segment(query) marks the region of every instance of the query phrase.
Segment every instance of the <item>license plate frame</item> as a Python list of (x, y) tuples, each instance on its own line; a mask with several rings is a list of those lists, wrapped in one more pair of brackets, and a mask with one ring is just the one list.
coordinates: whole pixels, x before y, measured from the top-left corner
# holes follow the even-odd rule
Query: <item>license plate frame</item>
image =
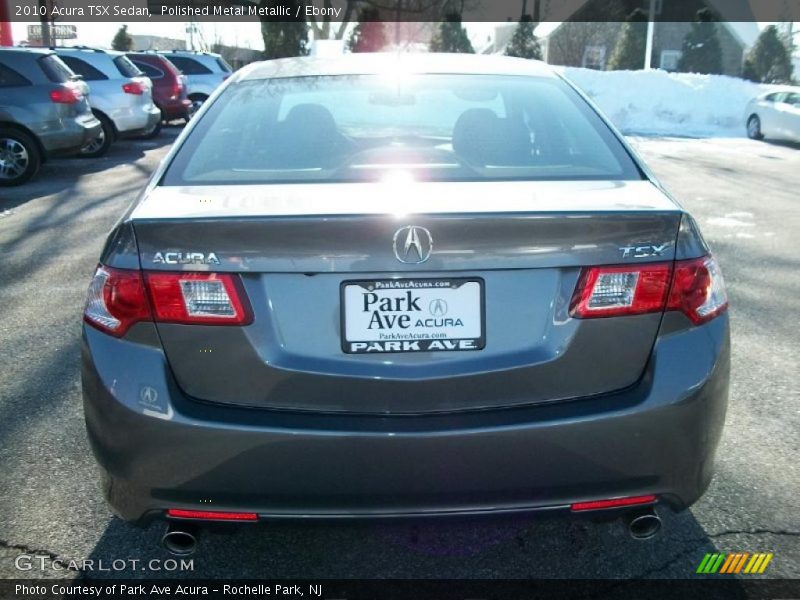
[[(348, 355), (371, 354), (398, 354), (447, 351), (454, 352), (467, 352), (484, 350), (486, 342), (485, 281), (479, 277), (452, 277), (430, 278), (399, 277), (401, 278), (383, 278), (348, 280), (342, 281), (340, 285), (340, 342), (342, 351)], [(439, 290), (457, 291), (467, 284), (477, 284), (479, 331), (479, 336), (422, 338), (407, 339), (375, 340), (348, 339), (347, 316), (347, 288), (352, 286), (361, 288), (371, 292), (392, 292), (416, 290), (423, 290), (423, 296)], [(355, 349), (351, 344), (368, 344), (366, 348), (359, 347)], [(433, 314), (429, 307), (425, 312)]]

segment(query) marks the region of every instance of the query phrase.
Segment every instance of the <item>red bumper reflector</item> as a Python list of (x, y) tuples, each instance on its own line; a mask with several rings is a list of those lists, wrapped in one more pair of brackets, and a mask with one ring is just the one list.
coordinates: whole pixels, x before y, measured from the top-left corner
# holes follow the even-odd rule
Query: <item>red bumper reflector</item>
[(209, 520), (249, 521), (256, 521), (259, 516), (255, 513), (225, 512), (217, 511), (188, 510), (180, 509), (168, 509), (166, 513), (168, 517)]
[(575, 503), (571, 505), (571, 511), (580, 511), (595, 510), (637, 505), (654, 503), (657, 499), (655, 495), (646, 495), (642, 496), (592, 501)]

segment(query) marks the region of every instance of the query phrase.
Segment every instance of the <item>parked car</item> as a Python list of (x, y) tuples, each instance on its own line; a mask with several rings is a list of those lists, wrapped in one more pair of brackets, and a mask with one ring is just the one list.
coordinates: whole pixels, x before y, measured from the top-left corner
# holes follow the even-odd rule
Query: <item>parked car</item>
[(165, 543), (171, 552), (191, 552), (193, 523), (255, 521), (277, 518), (362, 518), (548, 511), (626, 517), (634, 537), (650, 537), (661, 527), (655, 506), (682, 510), (699, 500), (710, 480), (727, 404), (729, 373), (728, 303), (721, 272), (690, 215), (671, 199), (623, 138), (573, 86), (542, 62), (497, 56), (352, 54), (324, 61), (302, 58), (269, 61), (242, 68), (189, 125), (136, 203), (112, 233), (90, 286), (83, 327), (83, 390), (89, 439), (104, 473), (104, 491), (114, 510), (128, 521), (169, 520)]
[(165, 56), (187, 77), (188, 97), (193, 102), (193, 109), (195, 113), (210, 96), (232, 73), (232, 69), (220, 54), (185, 50), (161, 51), (160, 54)]
[(153, 96), (155, 104), (161, 111), (163, 121), (178, 119), (184, 119), (188, 120), (191, 116), (193, 108), (192, 102), (188, 98), (186, 79), (167, 57), (157, 53), (128, 53), (127, 56), (135, 66), (141, 70), (153, 82)]
[(101, 124), (92, 114), (88, 101), (89, 89), (51, 50), (14, 48), (0, 48), (0, 187), (22, 184), (34, 176), (44, 161), (53, 156), (74, 154), (101, 134)]
[(748, 104), (745, 115), (746, 120), (748, 137), (755, 139), (769, 138), (788, 141), (800, 142), (800, 89), (793, 88), (781, 91), (775, 91), (763, 94), (752, 100)]
[(94, 113), (102, 123), (103, 132), (98, 139), (81, 149), (81, 156), (94, 157), (103, 155), (114, 140), (121, 137), (154, 137), (159, 134), (161, 123), (160, 112), (153, 102), (151, 81), (121, 52), (83, 47), (59, 47), (54, 49), (65, 63), (91, 86), (90, 104)]

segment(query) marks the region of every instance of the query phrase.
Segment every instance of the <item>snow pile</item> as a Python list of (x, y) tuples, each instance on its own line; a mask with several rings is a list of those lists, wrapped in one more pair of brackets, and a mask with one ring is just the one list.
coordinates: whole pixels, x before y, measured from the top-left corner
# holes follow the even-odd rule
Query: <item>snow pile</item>
[(740, 137), (746, 135), (744, 114), (746, 105), (752, 98), (773, 87), (727, 76), (672, 73), (660, 70), (642, 71), (598, 71), (580, 68), (562, 67), (561, 72), (587, 94), (624, 134), (666, 135), (700, 137)]

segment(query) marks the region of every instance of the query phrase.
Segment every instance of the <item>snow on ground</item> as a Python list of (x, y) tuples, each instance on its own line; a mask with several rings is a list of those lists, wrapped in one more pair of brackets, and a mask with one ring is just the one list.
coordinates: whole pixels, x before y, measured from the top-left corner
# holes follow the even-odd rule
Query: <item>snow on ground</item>
[(562, 66), (559, 70), (587, 94), (624, 134), (632, 134), (698, 137), (741, 137), (746, 135), (744, 114), (747, 103), (754, 97), (777, 86), (762, 85), (729, 76), (673, 73), (660, 70), (642, 71), (600, 71)]

